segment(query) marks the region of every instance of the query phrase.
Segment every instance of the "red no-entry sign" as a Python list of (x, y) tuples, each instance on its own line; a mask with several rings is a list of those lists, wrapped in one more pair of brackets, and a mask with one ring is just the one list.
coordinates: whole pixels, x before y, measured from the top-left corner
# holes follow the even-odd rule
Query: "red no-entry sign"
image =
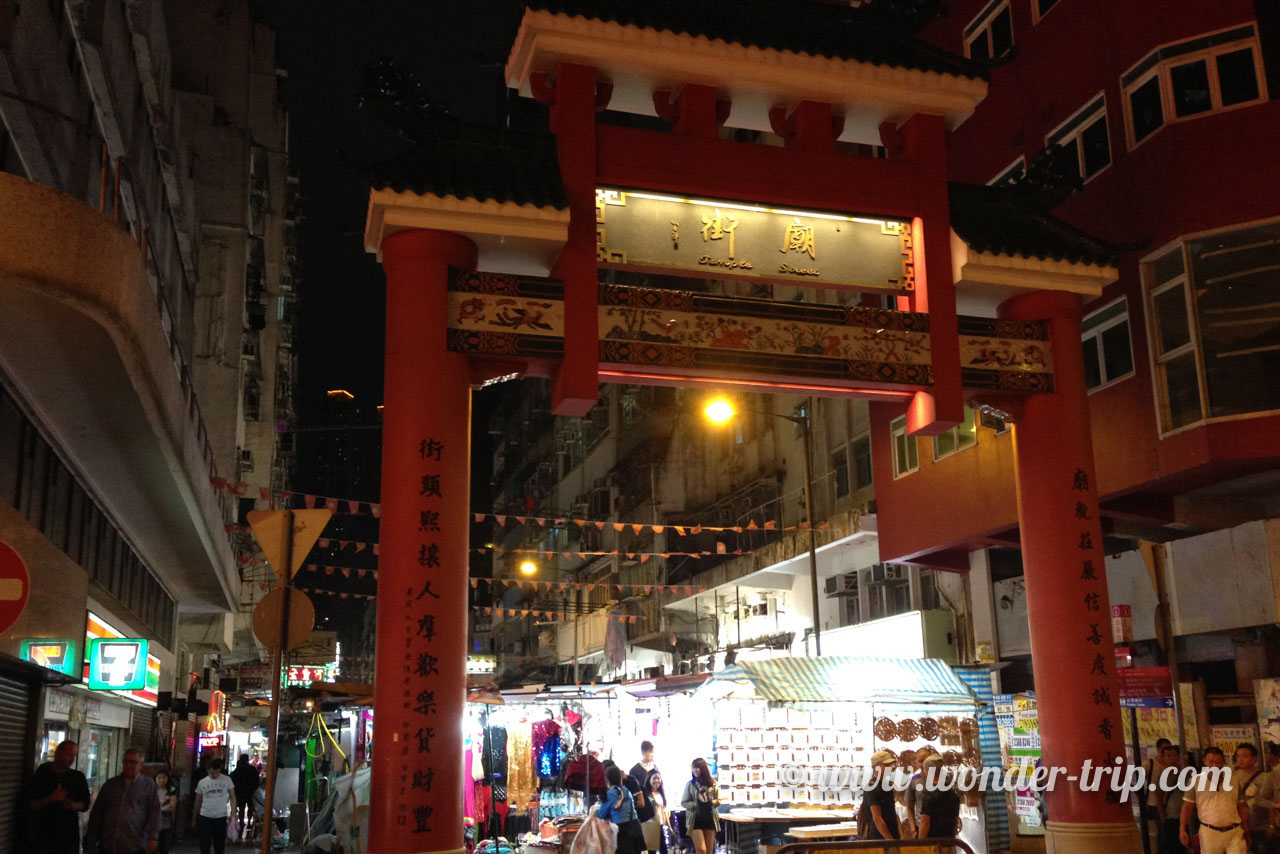
[(26, 566), (16, 551), (5, 543), (0, 542), (0, 632), (6, 631), (17, 619), (27, 604), (29, 593), (29, 576)]

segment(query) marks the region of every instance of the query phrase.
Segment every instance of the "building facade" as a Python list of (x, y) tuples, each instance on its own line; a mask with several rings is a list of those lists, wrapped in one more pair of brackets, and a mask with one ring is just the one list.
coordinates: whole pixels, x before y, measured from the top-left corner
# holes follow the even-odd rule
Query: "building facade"
[[(175, 713), (171, 698), (216, 687), (216, 657), (233, 649), (244, 584), (228, 532), (240, 513), (233, 496), (213, 484), (242, 477), (240, 448), (254, 450), (263, 487), (280, 487), (275, 420), (289, 417), (288, 346), (290, 253), (285, 229), (291, 217), (285, 117), (277, 102), (273, 35), (251, 19), (250, 4), (224, 4), (216, 22), (186, 3), (58, 3), (0, 5), (0, 214), (6, 226), (0, 265), (0, 540), (24, 562), (30, 579), (27, 606), (0, 638), (0, 676), (6, 719), (0, 750), (11, 770), (0, 784), (0, 851), (13, 845), (15, 794), (29, 773), (64, 737), (81, 742), (80, 765), (95, 786), (119, 771), (122, 752), (131, 745), (187, 774), (195, 750), (196, 711)], [(114, 691), (89, 671), (93, 639), (132, 638), (141, 687)], [(236, 70), (247, 91), (209, 92), (210, 81), (184, 74), (196, 29), (215, 41), (228, 77)], [(261, 241), (260, 312), (244, 308), (251, 235)], [(230, 250), (210, 238), (237, 229), (245, 260), (228, 261)], [(265, 383), (266, 402), (254, 412), (245, 406), (250, 375)], [(230, 364), (235, 380), (222, 382), (209, 363)], [(235, 305), (234, 314), (217, 314), (211, 304)]]

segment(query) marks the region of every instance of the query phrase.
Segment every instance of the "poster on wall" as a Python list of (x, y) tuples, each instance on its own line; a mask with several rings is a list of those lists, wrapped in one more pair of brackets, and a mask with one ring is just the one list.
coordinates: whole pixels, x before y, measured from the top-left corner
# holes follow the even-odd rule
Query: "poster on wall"
[(1262, 743), (1280, 743), (1280, 678), (1254, 679), (1254, 691), (1257, 710), (1257, 718), (1261, 733)]

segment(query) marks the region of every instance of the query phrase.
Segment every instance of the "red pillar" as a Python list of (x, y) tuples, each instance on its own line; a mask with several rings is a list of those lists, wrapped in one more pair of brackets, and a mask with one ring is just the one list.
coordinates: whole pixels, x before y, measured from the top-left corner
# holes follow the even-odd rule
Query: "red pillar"
[[(1033, 664), (1044, 764), (1078, 774), (1087, 759), (1094, 768), (1115, 768), (1115, 758), (1124, 755), (1121, 714), (1110, 625), (1110, 614), (1080, 333), (1081, 297), (1062, 292), (1035, 292), (1008, 300), (998, 311), (1003, 318), (1049, 321), (1055, 388), (1054, 394), (1030, 395), (1013, 430), (1021, 538)], [(1097, 791), (1084, 791), (1079, 784), (1061, 779), (1047, 797), (1049, 817), (1047, 844), (1050, 852), (1115, 852), (1136, 850), (1139, 839), (1128, 805), (1118, 803), (1105, 778)]]
[(468, 544), (470, 397), (468, 360), (446, 347), (448, 267), (475, 268), (476, 248), (468, 239), (446, 232), (416, 229), (386, 237), (381, 250), (387, 281), (387, 307), (379, 582), (373, 764), (369, 850), (373, 854), (463, 851), (463, 768), (461, 724), (464, 715), (466, 642), (468, 619)]

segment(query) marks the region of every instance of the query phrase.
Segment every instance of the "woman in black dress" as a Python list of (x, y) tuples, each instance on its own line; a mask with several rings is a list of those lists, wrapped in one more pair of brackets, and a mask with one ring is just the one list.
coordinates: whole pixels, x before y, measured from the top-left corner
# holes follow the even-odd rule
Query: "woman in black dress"
[(692, 778), (686, 786), (682, 799), (682, 804), (691, 820), (689, 824), (690, 832), (697, 854), (715, 854), (715, 834), (721, 828), (717, 810), (720, 802), (720, 795), (718, 786), (711, 774), (706, 760), (698, 757), (692, 764)]

